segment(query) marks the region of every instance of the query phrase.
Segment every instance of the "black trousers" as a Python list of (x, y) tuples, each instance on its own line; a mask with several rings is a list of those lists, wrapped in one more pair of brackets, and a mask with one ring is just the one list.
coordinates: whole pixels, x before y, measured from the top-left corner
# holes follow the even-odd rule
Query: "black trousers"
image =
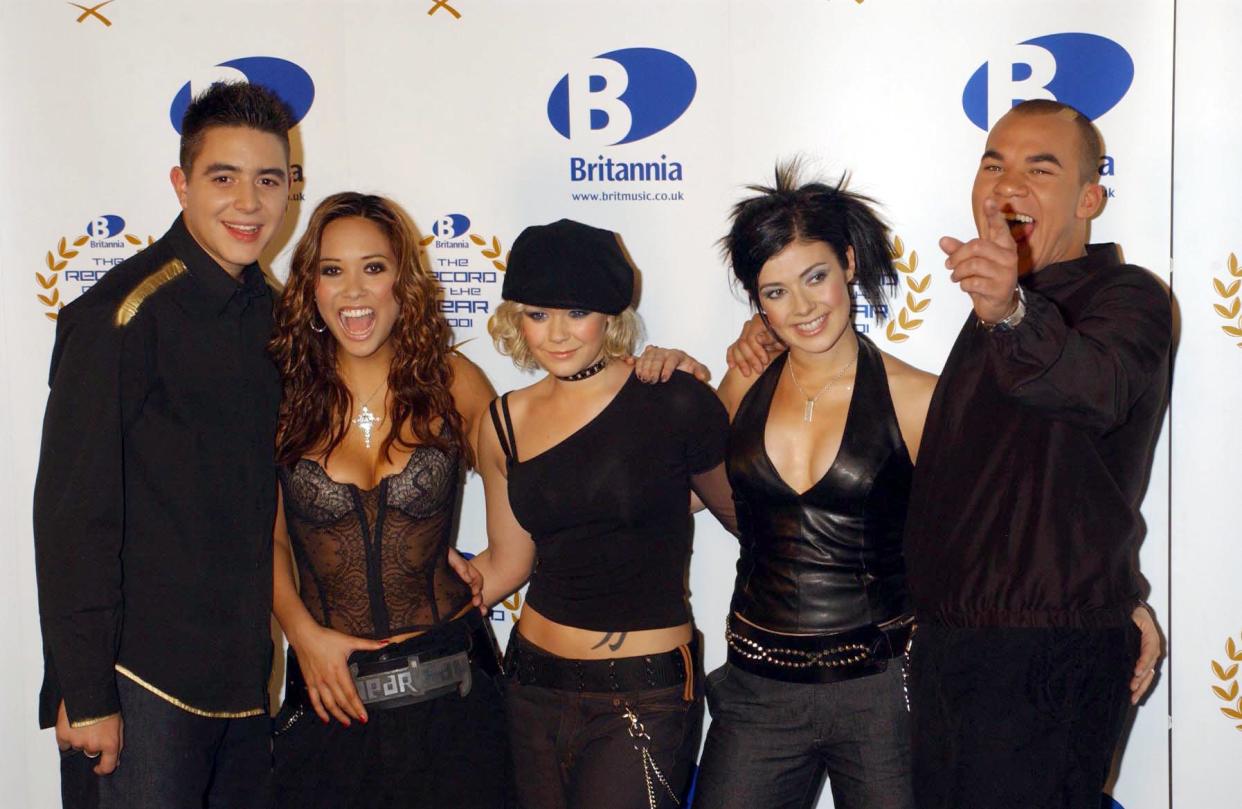
[(369, 707), (367, 724), (354, 721), (348, 728), (334, 719), (325, 725), (308, 704), (298, 711), (298, 700), (289, 700), (274, 722), (276, 808), (297, 809), (370, 809), (375, 806), (408, 809), (505, 809), (512, 805), (512, 783), (494, 642), (489, 629), (474, 612), (399, 645), (375, 652), (355, 652), (350, 661), (374, 660), (381, 654), (414, 654), (441, 643), (452, 632), (471, 634), (472, 688), (465, 697), (452, 693), (422, 702), (392, 708)]
[[(684, 805), (700, 744), (703, 716), (701, 660), (695, 659), (691, 700), (685, 700), (685, 685), (618, 692), (575, 691), (521, 684), (512, 675), (505, 680), (505, 706), (520, 809), (643, 809)], [(636, 716), (648, 738), (635, 738), (631, 734), (632, 723), (624, 717), (628, 708)], [(514, 634), (509, 640), (532, 646)], [(650, 758), (645, 763), (643, 749)]]
[(914, 792), (918, 809), (1097, 809), (1128, 705), (1129, 682), (1139, 649), (1140, 634), (1135, 626), (1101, 629), (1032, 628), (951, 628), (924, 623), (919, 626), (911, 652), (910, 680), (913, 727)]

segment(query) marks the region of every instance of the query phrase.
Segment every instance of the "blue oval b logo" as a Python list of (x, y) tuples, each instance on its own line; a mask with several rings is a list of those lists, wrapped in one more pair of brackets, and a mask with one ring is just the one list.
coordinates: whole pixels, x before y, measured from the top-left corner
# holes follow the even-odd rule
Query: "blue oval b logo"
[(1093, 121), (1112, 109), (1128, 92), (1134, 77), (1134, 63), (1128, 52), (1119, 44), (1105, 37), (1087, 33), (1062, 33), (1033, 38), (1014, 46), (1005, 54), (981, 65), (966, 83), (962, 98), (963, 109), (970, 121), (985, 131), (1016, 103), (1034, 98), (1051, 98), (1074, 107)]
[(86, 231), (89, 236), (96, 239), (105, 239), (123, 234), (125, 222), (121, 216), (110, 214), (97, 216), (87, 224)]
[[(274, 57), (254, 56), (240, 58), (221, 63), (215, 67), (235, 69), (246, 81), (263, 86), (271, 90), (287, 104), (292, 112), (295, 125), (303, 119), (312, 105), (315, 93), (314, 83), (309, 74), (300, 66), (290, 61)], [(194, 93), (190, 82), (186, 82), (174, 97), (170, 109), (170, 119), (175, 130), (181, 135), (181, 127), (185, 112), (191, 101)], [(207, 88), (199, 88), (199, 92)]]
[(697, 89), (697, 78), (691, 66), (678, 55), (660, 49), (640, 47), (617, 50), (599, 55), (583, 66), (564, 75), (553, 89), (547, 103), (547, 116), (554, 129), (567, 139), (601, 145), (614, 145), (634, 142), (658, 133), (672, 124), (690, 107)]
[(451, 239), (463, 236), (468, 232), (471, 224), (469, 218), (462, 213), (445, 214), (435, 221), (432, 226), (433, 233), (438, 237), (445, 239)]

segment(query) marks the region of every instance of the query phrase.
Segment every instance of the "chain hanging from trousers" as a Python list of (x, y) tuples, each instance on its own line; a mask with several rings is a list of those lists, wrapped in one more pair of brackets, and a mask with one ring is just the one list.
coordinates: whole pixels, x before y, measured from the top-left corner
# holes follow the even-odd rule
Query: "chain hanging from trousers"
[(651, 738), (640, 721), (638, 716), (631, 706), (626, 705), (626, 709), (621, 718), (629, 723), (628, 732), (634, 743), (634, 748), (640, 752), (648, 800), (648, 809), (658, 809), (655, 790), (652, 778), (653, 772), (658, 782), (672, 799), (675, 806), (680, 806), (679, 800), (651, 755), (648, 748)]

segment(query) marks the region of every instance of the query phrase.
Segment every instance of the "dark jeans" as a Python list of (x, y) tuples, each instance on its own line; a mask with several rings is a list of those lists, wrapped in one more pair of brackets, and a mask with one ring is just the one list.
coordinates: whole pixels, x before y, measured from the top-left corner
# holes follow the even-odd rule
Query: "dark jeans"
[(199, 717), (177, 707), (120, 674), (117, 681), (123, 720), (123, 747), (117, 769), (109, 776), (95, 776), (90, 770), (97, 762), (77, 752), (62, 759), (62, 796), (65, 807), (101, 807), (105, 809), (135, 809), (140, 806), (179, 809), (269, 809), (271, 802), (270, 782), (271, 768), (270, 720), (266, 714), (242, 719), (219, 719)]
[[(568, 691), (521, 684), (511, 677), (505, 680), (506, 711), (519, 800), (522, 809), (647, 809), (650, 805), (647, 776), (656, 807), (675, 807), (669, 789), (684, 804), (700, 742), (703, 716), (703, 703), (696, 670), (693, 701), (684, 700), (684, 685), (613, 693)], [(650, 739), (633, 739), (630, 734), (631, 723), (622, 716), (629, 707), (637, 716)], [(667, 784), (667, 790), (652, 767), (644, 773), (644, 757), (638, 748), (645, 747)]]
[(915, 787), (920, 809), (1097, 809), (1128, 704), (1129, 682), (1139, 646), (1140, 633), (1132, 624), (1116, 629), (954, 628), (925, 624), (919, 626), (911, 653), (911, 697), (913, 706)]
[[(501, 809), (512, 806), (512, 781), (493, 643), (487, 628), (485, 641), (472, 651), (472, 687), (465, 697), (452, 693), (422, 702), (396, 707), (368, 706), (368, 723), (353, 722), (348, 728), (334, 719), (325, 725), (307, 704), (299, 715), (296, 702), (289, 701), (276, 718), (274, 742), (277, 806), (293, 809), (369, 809), (374, 806), (407, 809)], [(455, 627), (451, 624), (394, 648), (412, 653)], [(355, 653), (351, 660), (376, 657), (373, 653)], [(478, 663), (490, 655), (489, 673)], [(474, 624), (476, 616), (453, 623)]]
[(908, 809), (914, 805), (911, 792), (909, 718), (903, 685), (902, 658), (897, 658), (881, 673), (833, 683), (816, 684), (790, 683), (752, 674), (728, 663), (708, 675), (707, 697), (712, 719), (696, 786), (693, 809), (801, 809), (814, 806), (826, 773), (837, 809)]

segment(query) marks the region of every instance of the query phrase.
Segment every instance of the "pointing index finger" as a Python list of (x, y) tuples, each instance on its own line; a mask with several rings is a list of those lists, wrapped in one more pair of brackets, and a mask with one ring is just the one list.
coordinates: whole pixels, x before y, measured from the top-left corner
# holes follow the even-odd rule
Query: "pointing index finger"
[(999, 204), (994, 199), (986, 199), (983, 206), (988, 228), (988, 240), (1005, 247), (1013, 247), (1015, 243), (1007, 221), (1001, 212)]

